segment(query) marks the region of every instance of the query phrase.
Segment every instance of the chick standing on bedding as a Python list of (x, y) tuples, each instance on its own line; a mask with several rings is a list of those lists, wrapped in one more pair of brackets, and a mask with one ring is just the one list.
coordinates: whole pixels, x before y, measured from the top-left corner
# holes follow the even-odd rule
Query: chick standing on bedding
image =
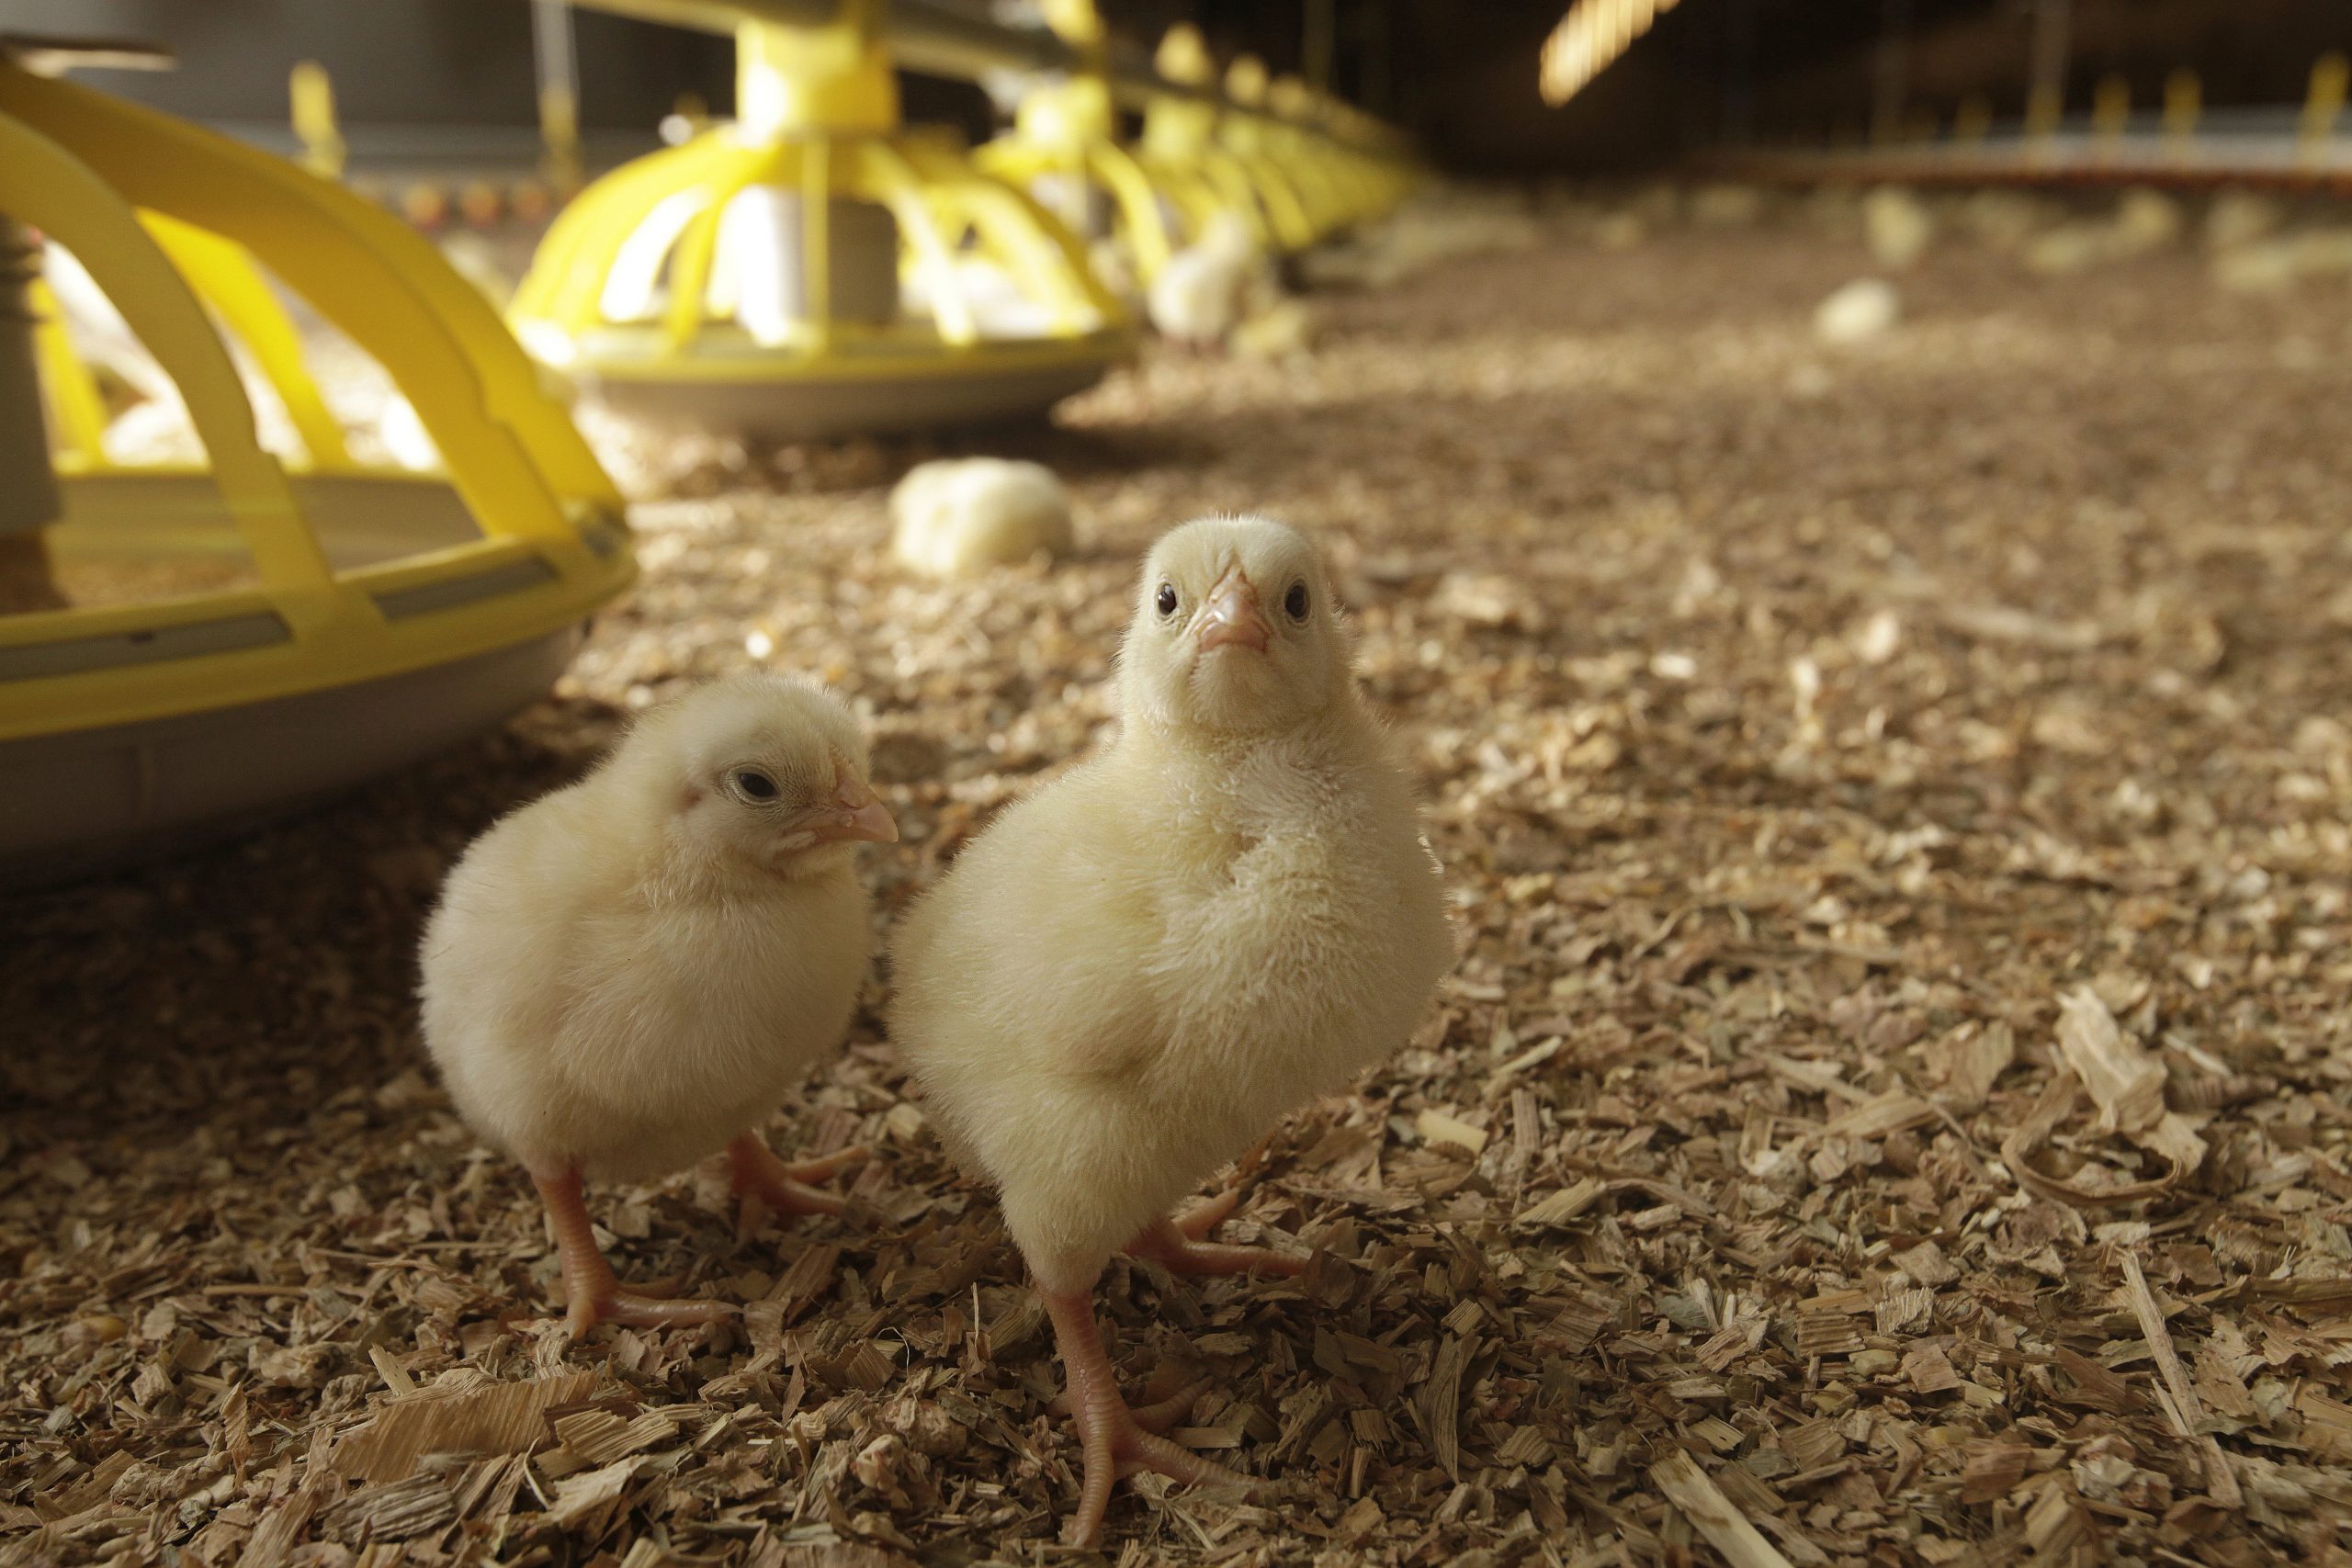
[(1301, 1271), (1295, 1258), (1201, 1240), (1232, 1206), (1231, 1193), (1174, 1221), (1169, 1208), (1298, 1105), (1338, 1089), (1405, 1039), (1453, 955), (1439, 879), (1405, 776), (1352, 686), (1349, 644), (1316, 551), (1297, 532), (1260, 518), (1196, 520), (1167, 535), (1150, 555), (1119, 664), (1123, 731), (1114, 746), (1005, 810), (918, 907), (897, 938), (894, 1039), (920, 1080), (942, 1137), (965, 1168), (992, 1183), (1054, 1324), (1086, 1467), (1072, 1540), (1096, 1540), (1114, 1476), (1145, 1468), (1193, 1482), (1233, 1478), (1148, 1429), (1184, 1412), (1127, 1408), (1091, 1311), (1091, 1291), (1108, 1257), (1122, 1247), (1182, 1272)]
[(743, 676), (706, 685), (649, 715), (591, 775), (507, 817), (475, 842), (451, 873), (422, 944), (423, 1026), (427, 1046), (466, 1121), (529, 1170), (555, 1226), (574, 1337), (600, 1320), (643, 1325), (708, 1321), (734, 1310), (713, 1301), (665, 1301), (622, 1290), (594, 1242), (582, 1197), (582, 1178), (628, 1181), (660, 1177), (726, 1147), (736, 1190), (784, 1213), (842, 1213), (842, 1200), (802, 1185), (863, 1158), (863, 1150), (795, 1166), (779, 1161), (755, 1131), (820, 1056), (841, 1043), (870, 960), (866, 897), (852, 860), (856, 841), (894, 841), (897, 829), (867, 782), (865, 745), (850, 713), (829, 694), (774, 676)]

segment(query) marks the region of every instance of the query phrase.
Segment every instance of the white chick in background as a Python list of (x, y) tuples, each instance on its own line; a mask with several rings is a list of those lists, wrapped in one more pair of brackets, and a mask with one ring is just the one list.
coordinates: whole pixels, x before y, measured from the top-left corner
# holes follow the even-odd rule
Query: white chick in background
[(593, 1239), (582, 1179), (633, 1181), (666, 1175), (725, 1147), (737, 1190), (782, 1213), (842, 1213), (842, 1201), (803, 1185), (864, 1157), (862, 1150), (794, 1167), (778, 1160), (755, 1131), (821, 1056), (840, 1046), (869, 963), (866, 897), (852, 859), (856, 842), (895, 840), (895, 826), (867, 783), (865, 743), (847, 709), (831, 694), (777, 677), (754, 674), (707, 684), (648, 715), (591, 775), (510, 815), (476, 840), (451, 873), (421, 945), (424, 1038), (459, 1111), (477, 1132), (529, 1170), (554, 1224), (575, 1337), (600, 1320), (639, 1325), (705, 1322), (734, 1310), (715, 1301), (666, 1301), (623, 1290)]
[(1861, 278), (1845, 285), (1826, 298), (1816, 309), (1814, 321), (1815, 336), (1826, 343), (1846, 345), (1860, 343), (1883, 334), (1899, 321), (1902, 306), (1900, 292), (1892, 284), (1878, 278)]
[(1250, 316), (1233, 330), (1230, 342), (1236, 354), (1251, 358), (1294, 358), (1313, 353), (1321, 327), (1313, 309), (1304, 299), (1287, 299)]
[(920, 904), (896, 939), (893, 1039), (919, 1078), (944, 1142), (967, 1171), (993, 1185), (1053, 1324), (1084, 1456), (1084, 1483), (1069, 1539), (1097, 1540), (1114, 1478), (1143, 1468), (1195, 1483), (1240, 1480), (1152, 1430), (1184, 1415), (1198, 1389), (1142, 1413), (1125, 1405), (1091, 1312), (1091, 1290), (1107, 1259), (1121, 1247), (1183, 1272), (1301, 1271), (1297, 1258), (1201, 1240), (1233, 1206), (1233, 1192), (1171, 1220), (1170, 1205), (1252, 1145), (1283, 1114), (1345, 1084), (1406, 1040), (1454, 955), (1437, 866), (1423, 840), (1410, 784), (1352, 682), (1351, 647), (1317, 552), (1288, 526), (1248, 517), (1197, 520), (1167, 534), (1149, 555), (1118, 667), (1121, 734), (1106, 752), (1063, 773), (1000, 815)]
[(1147, 312), (1156, 331), (1177, 344), (1194, 348), (1216, 347), (1251, 311), (1272, 304), (1278, 291), (1273, 286), (1269, 265), (1243, 220), (1229, 212), (1218, 211), (1206, 222), (1195, 242), (1170, 256), (1149, 283), (1146, 296)]
[(2203, 240), (2210, 250), (2223, 251), (2261, 241), (2278, 231), (2287, 220), (2287, 209), (2275, 198), (2248, 190), (2229, 189), (2217, 196), (2206, 214)]
[(1936, 224), (1933, 213), (1915, 194), (1897, 186), (1872, 188), (1862, 204), (1867, 246), (1881, 265), (1897, 271), (1910, 268), (1925, 254), (1934, 238)]
[(939, 579), (968, 575), (990, 566), (1025, 561), (1040, 552), (1058, 558), (1075, 547), (1069, 497), (1050, 469), (1033, 462), (980, 457), (931, 461), (914, 467), (893, 490), (889, 503), (893, 522), (892, 554), (907, 569)]
[(2179, 201), (2165, 192), (2151, 188), (2134, 188), (2124, 193), (2118, 202), (2113, 220), (2116, 254), (2136, 256), (2168, 248), (2178, 241), (2187, 228), (2187, 217)]

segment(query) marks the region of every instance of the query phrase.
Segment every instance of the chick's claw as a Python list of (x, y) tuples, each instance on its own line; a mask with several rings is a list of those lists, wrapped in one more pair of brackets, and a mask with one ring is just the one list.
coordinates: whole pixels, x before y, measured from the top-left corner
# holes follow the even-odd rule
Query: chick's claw
[[(1204, 1378), (1189, 1383), (1166, 1398), (1146, 1405), (1130, 1407), (1128, 1413), (1136, 1424), (1148, 1433), (1162, 1436), (1188, 1416), (1215, 1380)], [(1068, 1389), (1050, 1401), (1047, 1407), (1051, 1414), (1067, 1417), (1076, 1417), (1079, 1404)]]
[(1198, 1203), (1174, 1218), (1173, 1224), (1185, 1236), (1193, 1240), (1203, 1240), (1238, 1207), (1243, 1192), (1242, 1186), (1238, 1183)]
[(729, 1151), (731, 1187), (745, 1201), (739, 1215), (739, 1231), (745, 1234), (757, 1227), (754, 1203), (778, 1214), (845, 1214), (851, 1206), (846, 1199), (807, 1184), (828, 1179), (866, 1161), (871, 1152), (860, 1145), (811, 1160), (788, 1164), (776, 1156), (756, 1134), (746, 1133), (729, 1143)]
[(1064, 1532), (1067, 1544), (1090, 1548), (1098, 1546), (1114, 1482), (1149, 1470), (1187, 1484), (1233, 1486), (1246, 1491), (1256, 1484), (1251, 1478), (1198, 1456), (1147, 1427), (1145, 1417), (1173, 1423), (1188, 1412), (1205, 1383), (1195, 1384), (1170, 1399), (1136, 1412), (1125, 1404), (1092, 1315), (1090, 1293), (1043, 1293), (1069, 1378), (1069, 1387), (1056, 1404), (1066, 1408), (1079, 1429), (1084, 1462), (1080, 1504)]
[(719, 1302), (671, 1300), (615, 1288), (597, 1293), (572, 1293), (565, 1319), (571, 1338), (582, 1338), (596, 1323), (610, 1323), (637, 1327), (692, 1326), (723, 1320), (737, 1314), (736, 1306)]
[(1306, 1272), (1306, 1261), (1266, 1247), (1206, 1242), (1194, 1238), (1214, 1226), (1219, 1214), (1192, 1232), (1190, 1224), (1162, 1218), (1151, 1224), (1124, 1248), (1129, 1255), (1157, 1262), (1177, 1275), (1251, 1275), (1297, 1276)]
[(1190, 1383), (1167, 1398), (1150, 1404), (1130, 1408), (1129, 1414), (1136, 1425), (1148, 1432), (1162, 1436), (1190, 1415), (1201, 1397), (1207, 1392), (1213, 1380), (1203, 1378)]
[(611, 1322), (635, 1326), (690, 1325), (717, 1321), (734, 1314), (737, 1308), (720, 1302), (672, 1300), (621, 1289), (615, 1272), (595, 1244), (579, 1173), (573, 1171), (552, 1177), (533, 1177), (556, 1234), (567, 1299), (566, 1321), (571, 1338), (580, 1339), (598, 1322)]

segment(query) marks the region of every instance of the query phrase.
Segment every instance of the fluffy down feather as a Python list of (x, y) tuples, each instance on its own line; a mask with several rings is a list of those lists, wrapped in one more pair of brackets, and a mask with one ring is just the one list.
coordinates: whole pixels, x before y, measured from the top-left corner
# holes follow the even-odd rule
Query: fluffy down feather
[(1041, 551), (1052, 556), (1067, 555), (1074, 547), (1074, 533), (1068, 494), (1050, 470), (1034, 462), (983, 457), (927, 462), (911, 469), (893, 491), (889, 504), (895, 525), (891, 549), (896, 558), (911, 570), (939, 578), (967, 575), (989, 566), (1024, 561)]

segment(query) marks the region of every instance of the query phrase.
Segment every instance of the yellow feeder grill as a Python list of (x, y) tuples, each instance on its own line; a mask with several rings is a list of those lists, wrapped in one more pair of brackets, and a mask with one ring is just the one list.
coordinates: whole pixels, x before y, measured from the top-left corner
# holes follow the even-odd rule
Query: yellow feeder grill
[(1045, 19), (1078, 57), (1080, 67), (1063, 79), (1033, 85), (1023, 94), (1012, 130), (979, 149), (973, 161), (982, 170), (1026, 190), (1087, 241), (1112, 239), (1124, 245), (1138, 281), (1148, 284), (1184, 240), (1197, 234), (1218, 210), (1230, 210), (1263, 239), (1256, 202), (1247, 184), (1221, 188), (1194, 158), (1160, 158), (1120, 145), (1108, 63), (1107, 35), (1094, 0), (1046, 0)]
[(1225, 94), (1238, 108), (1219, 118), (1218, 131), (1228, 148), (1272, 169), (1288, 188), (1300, 211), (1310, 243), (1328, 238), (1350, 220), (1345, 198), (1333, 182), (1328, 164), (1317, 154), (1305, 131), (1280, 120), (1268, 111), (1270, 79), (1263, 62), (1254, 55), (1238, 56), (1225, 73)]
[(1035, 413), (1093, 382), (1134, 348), (1134, 330), (1122, 307), (1091, 273), (1076, 240), (1024, 193), (980, 173), (939, 140), (904, 133), (878, 0), (848, 0), (833, 22), (808, 28), (746, 17), (738, 28), (739, 121), (628, 164), (587, 187), (548, 232), (509, 311), (526, 347), (621, 412), (781, 439), (918, 429)]
[[(107, 459), (96, 383), (54, 321), (35, 330), (62, 508), (43, 532), (60, 580), (71, 589), (79, 571), (148, 590), (140, 601), (0, 615), (0, 885), (87, 870), (356, 784), (485, 728), (544, 692), (571, 659), (588, 615), (634, 577), (621, 499), (492, 311), (416, 234), (362, 199), (261, 152), (0, 58), (0, 209), (77, 257), (176, 389), (209, 462), (128, 466)], [(299, 334), (262, 276), (265, 266), (378, 361), (413, 406), (447, 465), (447, 480), (355, 464), (304, 366)], [(263, 448), (223, 329), (282, 401), (308, 459), (291, 469)]]
[(1350, 124), (1340, 103), (1313, 90), (1297, 76), (1286, 75), (1274, 79), (1265, 89), (1265, 102), (1281, 118), (1295, 150), (1293, 156), (1306, 163), (1323, 181), (1333, 213), (1341, 225), (1367, 220), (1384, 214), (1406, 194), (1408, 176), (1361, 149), (1362, 130)]
[[(1286, 254), (1305, 250), (1319, 238), (1315, 224), (1296, 185), (1245, 130), (1239, 133), (1238, 146), (1227, 122), (1237, 118), (1210, 97), (1162, 94), (1151, 99), (1145, 110), (1140, 151), (1155, 166), (1196, 171), (1198, 179), (1216, 194), (1219, 206), (1242, 212), (1260, 243)], [(1155, 70), (1168, 80), (1206, 93), (1216, 83), (1215, 66), (1200, 32), (1189, 24), (1179, 24), (1166, 31), (1155, 54)]]

